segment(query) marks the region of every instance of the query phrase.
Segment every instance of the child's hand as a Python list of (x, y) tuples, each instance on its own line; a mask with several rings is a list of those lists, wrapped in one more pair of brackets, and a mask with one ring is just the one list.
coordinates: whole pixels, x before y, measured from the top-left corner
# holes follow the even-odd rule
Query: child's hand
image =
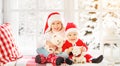
[(81, 48), (81, 52), (86, 52), (86, 48), (82, 46)]
[(72, 52), (73, 48), (74, 47), (70, 47), (68, 50), (70, 51), (68, 52)]
[(55, 54), (60, 54), (58, 53), (62, 52), (62, 48), (58, 48), (55, 50)]

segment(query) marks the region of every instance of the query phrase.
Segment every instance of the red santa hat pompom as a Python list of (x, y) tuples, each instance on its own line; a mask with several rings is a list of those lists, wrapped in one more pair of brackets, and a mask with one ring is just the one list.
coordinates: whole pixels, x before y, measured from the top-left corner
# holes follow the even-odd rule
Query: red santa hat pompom
[(50, 26), (52, 23), (53, 22), (56, 20), (60, 20), (63, 24), (63, 20), (60, 14), (61, 13), (55, 12), (53, 12), (49, 14), (47, 19), (44, 31), (44, 33), (51, 28), (50, 27)]
[(70, 32), (78, 32), (77, 26), (72, 22), (68, 22), (66, 26), (65, 32), (66, 31), (65, 33), (68, 34)]

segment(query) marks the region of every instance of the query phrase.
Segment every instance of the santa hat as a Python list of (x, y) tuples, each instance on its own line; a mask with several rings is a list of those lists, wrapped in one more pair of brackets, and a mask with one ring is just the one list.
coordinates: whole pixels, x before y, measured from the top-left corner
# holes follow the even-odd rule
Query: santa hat
[(72, 22), (68, 22), (66, 26), (65, 33), (68, 34), (70, 32), (78, 32), (77, 26)]
[(61, 13), (55, 12), (53, 12), (49, 14), (47, 19), (44, 31), (44, 33), (48, 30), (50, 29), (50, 25), (51, 25), (53, 21), (58, 20), (60, 20), (62, 23), (63, 25), (63, 20), (60, 14)]

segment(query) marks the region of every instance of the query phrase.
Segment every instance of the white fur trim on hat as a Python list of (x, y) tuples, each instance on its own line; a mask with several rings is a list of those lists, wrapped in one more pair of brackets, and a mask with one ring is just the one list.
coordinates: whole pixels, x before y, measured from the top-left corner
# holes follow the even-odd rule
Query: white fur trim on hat
[(48, 20), (48, 26), (50, 26), (51, 25), (53, 21), (58, 20), (60, 20), (62, 23), (63, 21), (60, 15), (58, 14), (54, 14), (56, 15), (52, 15)]
[(78, 29), (76, 28), (69, 28), (65, 33), (66, 35), (71, 32), (78, 32)]

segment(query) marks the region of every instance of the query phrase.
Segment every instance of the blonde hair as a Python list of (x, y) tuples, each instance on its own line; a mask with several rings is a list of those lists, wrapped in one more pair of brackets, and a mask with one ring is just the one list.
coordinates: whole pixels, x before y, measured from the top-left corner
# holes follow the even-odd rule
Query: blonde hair
[[(60, 31), (64, 29), (65, 29), (65, 28), (62, 22), (60, 20), (61, 26), (61, 27)], [(52, 25), (51, 23), (50, 27), (50, 31), (49, 29), (48, 32), (52, 32), (51, 24)]]

